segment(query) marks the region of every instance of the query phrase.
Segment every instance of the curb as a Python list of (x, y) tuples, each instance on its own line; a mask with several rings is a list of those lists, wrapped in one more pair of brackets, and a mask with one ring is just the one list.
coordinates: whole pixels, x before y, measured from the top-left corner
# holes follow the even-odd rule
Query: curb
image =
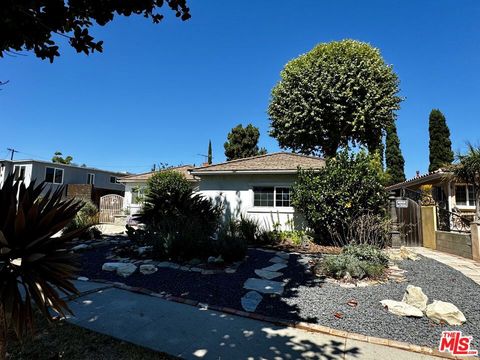
[[(272, 317), (221, 306), (211, 305), (194, 300), (175, 296), (162, 294), (140, 287), (133, 287), (120, 282), (113, 282), (101, 279), (91, 279), (90, 282), (104, 283), (105, 284), (112, 285), (107, 288), (116, 288), (162, 299), (196, 307), (205, 308), (211, 310), (261, 321), (268, 322), (274, 325), (294, 328), (315, 333), (320, 333), (368, 343), (376, 345), (380, 345), (416, 353), (447, 359), (465, 359), (465, 357), (455, 356), (448, 353), (441, 352), (436, 349), (388, 339), (368, 336), (364, 335), (331, 328), (316, 324), (303, 322), (299, 322)], [(88, 291), (77, 296), (75, 298), (98, 291), (98, 290)]]

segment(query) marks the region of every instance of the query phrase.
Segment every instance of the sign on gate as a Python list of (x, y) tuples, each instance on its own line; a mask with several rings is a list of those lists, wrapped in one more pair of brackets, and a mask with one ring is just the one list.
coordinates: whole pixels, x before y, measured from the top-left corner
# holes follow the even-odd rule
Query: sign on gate
[(408, 208), (408, 200), (401, 200), (397, 199), (396, 202), (396, 208)]

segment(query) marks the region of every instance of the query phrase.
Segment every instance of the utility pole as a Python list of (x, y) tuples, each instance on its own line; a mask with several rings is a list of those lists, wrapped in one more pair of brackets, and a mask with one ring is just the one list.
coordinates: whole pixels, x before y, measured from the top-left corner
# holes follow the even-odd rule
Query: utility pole
[(19, 152), (20, 151), (13, 149), (15, 148), (7, 148), (7, 150), (11, 152), (11, 155), (10, 160), (13, 161), (14, 154), (15, 152)]

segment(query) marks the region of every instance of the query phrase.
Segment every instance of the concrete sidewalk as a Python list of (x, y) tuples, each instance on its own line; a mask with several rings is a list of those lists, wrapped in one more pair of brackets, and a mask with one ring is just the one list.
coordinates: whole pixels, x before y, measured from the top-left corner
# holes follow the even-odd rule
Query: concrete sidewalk
[(87, 294), (69, 302), (75, 317), (67, 317), (69, 322), (125, 341), (187, 359), (348, 359), (438, 359), (438, 358), (384, 346), (285, 327), (275, 326), (269, 323), (178, 303), (90, 282), (78, 282), (79, 289)]

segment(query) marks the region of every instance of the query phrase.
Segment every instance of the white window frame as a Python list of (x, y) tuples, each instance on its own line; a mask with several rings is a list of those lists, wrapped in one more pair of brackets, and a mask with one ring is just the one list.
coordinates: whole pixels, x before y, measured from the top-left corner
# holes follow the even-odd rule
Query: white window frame
[[(94, 185), (95, 183), (95, 174), (93, 173), (87, 173), (87, 184)], [(90, 177), (91, 175), (91, 182), (89, 182)]]
[[(115, 176), (110, 176), (110, 183), (114, 184), (118, 184), (118, 178)], [(114, 181), (112, 183), (112, 179), (113, 177)]]
[[(64, 178), (64, 170), (65, 169), (61, 168), (52, 167), (49, 166), (45, 168), (45, 176), (44, 178), (47, 183), (60, 185), (63, 184)], [(53, 180), (52, 182), (48, 182), (46, 181), (47, 171), (49, 169), (53, 169), (54, 171), (53, 176)], [(57, 170), (62, 172), (61, 182), (55, 182)]]
[[(26, 171), (26, 165), (14, 165), (13, 172), (15, 176), (15, 181), (25, 181)], [(16, 178), (16, 169), (19, 169), (19, 175), (21, 172), (23, 168), (23, 178), (19, 179)]]
[[(475, 198), (471, 199), (470, 200), (469, 187), (473, 187), (473, 185), (469, 184), (455, 184), (454, 186), (455, 202), (455, 206), (459, 208), (469, 209), (473, 209), (475, 208), (475, 204), (474, 203), (476, 199)], [(466, 192), (466, 203), (467, 204), (463, 205), (457, 203), (456, 194), (456, 188), (458, 187), (464, 187)]]
[[(291, 203), (291, 195), (292, 187), (288, 185), (267, 185), (260, 184), (252, 186), (252, 200), (253, 208), (259, 209), (260, 208), (265, 208), (274, 209), (272, 208), (281, 209), (290, 209), (292, 208)], [(273, 194), (273, 206), (261, 206), (255, 205), (255, 188), (272, 188), (274, 189)], [(289, 189), (290, 197), (290, 206), (277, 206), (277, 201), (276, 197), (277, 193), (277, 188), (287, 188)]]

